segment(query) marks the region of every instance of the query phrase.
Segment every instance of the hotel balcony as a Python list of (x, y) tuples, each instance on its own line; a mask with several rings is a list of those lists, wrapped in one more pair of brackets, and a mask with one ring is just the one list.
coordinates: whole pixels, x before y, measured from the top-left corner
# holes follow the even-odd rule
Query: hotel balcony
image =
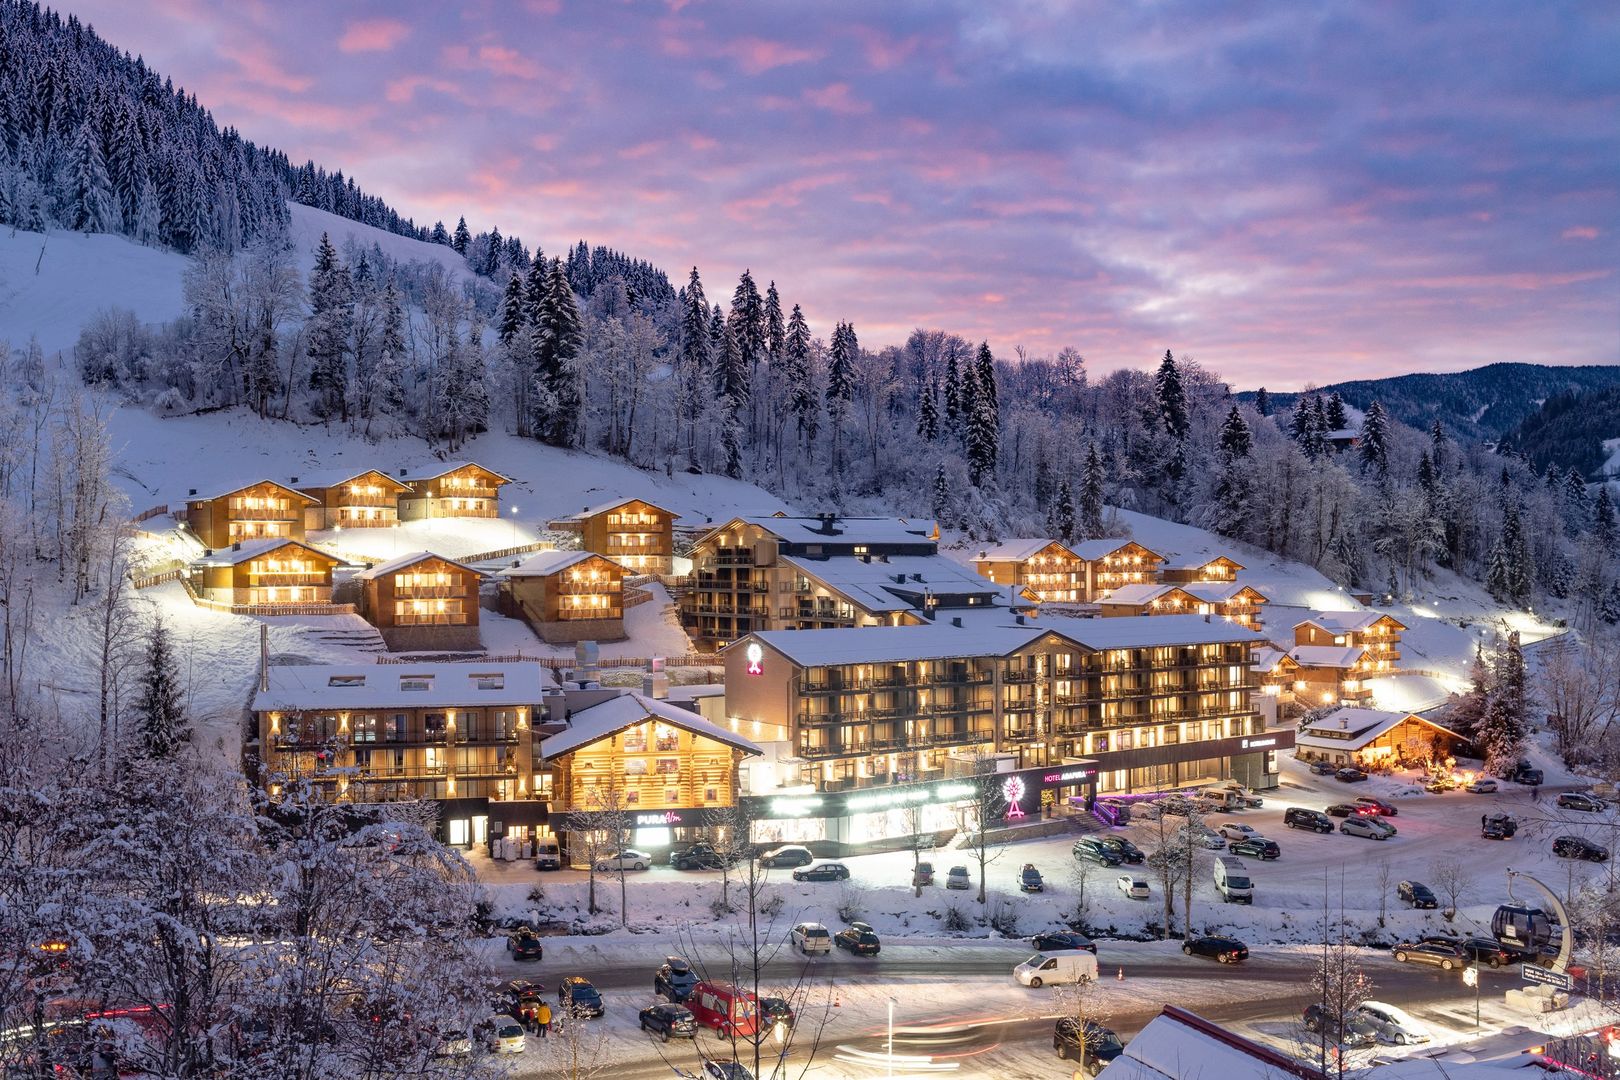
[(258, 587), (319, 587), (327, 584), (323, 574), (319, 572), (297, 573), (255, 573), (249, 572), (251, 585)]
[(303, 512), (301, 507), (296, 509), (286, 507), (268, 508), (259, 508), (233, 507), (228, 510), (228, 519), (236, 521), (289, 521), (302, 520)]
[(472, 485), (466, 486), (441, 485), (438, 495), (439, 498), (482, 498), (491, 499), (496, 497), (498, 488)]
[(379, 493), (374, 495), (370, 494), (350, 494), (346, 490), (340, 492), (334, 499), (333, 505), (339, 507), (354, 507), (388, 509), (397, 509), (398, 495)]

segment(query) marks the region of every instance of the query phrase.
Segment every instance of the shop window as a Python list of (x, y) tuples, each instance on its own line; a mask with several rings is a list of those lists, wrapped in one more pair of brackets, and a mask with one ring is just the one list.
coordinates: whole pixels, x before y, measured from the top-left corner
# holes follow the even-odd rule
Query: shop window
[(716, 804), (719, 800), (719, 788), (714, 786), (709, 786), (704, 789), (705, 793), (704, 797), (707, 804)]

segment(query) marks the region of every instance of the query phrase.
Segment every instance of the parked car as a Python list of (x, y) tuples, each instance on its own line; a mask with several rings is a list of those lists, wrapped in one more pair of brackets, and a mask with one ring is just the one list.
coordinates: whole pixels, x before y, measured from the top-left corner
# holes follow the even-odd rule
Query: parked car
[(595, 865), (597, 873), (605, 873), (622, 870), (640, 871), (648, 869), (652, 861), (652, 856), (648, 853), (632, 849), (626, 849), (609, 855), (598, 860)]
[(1265, 800), (1240, 783), (1234, 780), (1228, 780), (1217, 790), (1223, 790), (1238, 799), (1243, 804), (1251, 808), (1261, 808)]
[(1246, 824), (1235, 822), (1224, 822), (1219, 826), (1218, 831), (1221, 836), (1229, 840), (1239, 840), (1249, 837), (1259, 835), (1255, 828)]
[(691, 1010), (682, 1005), (673, 1003), (661, 1003), (639, 1010), (639, 1022), (641, 1030), (657, 1035), (666, 1043), (672, 1038), (695, 1038), (697, 1025)]
[(1141, 864), (1146, 860), (1145, 852), (1127, 838), (1120, 836), (1104, 835), (1097, 838), (1101, 842), (1118, 854), (1124, 864), (1133, 865)]
[(464, 1028), (448, 1028), (439, 1032), (438, 1038), (433, 1052), (435, 1057), (462, 1057), (472, 1054), (473, 1044), (469, 1031)]
[(1556, 802), (1557, 806), (1561, 808), (1590, 812), (1601, 812), (1607, 808), (1607, 804), (1603, 801), (1586, 793), (1574, 792), (1566, 792), (1558, 795)]
[(1497, 781), (1488, 777), (1481, 777), (1466, 785), (1466, 791), (1477, 794), (1496, 793), (1498, 789)]
[(1567, 835), (1556, 837), (1552, 845), (1553, 853), (1560, 857), (1577, 859), (1594, 862), (1606, 862), (1610, 856), (1607, 850), (1583, 838)]
[(1349, 835), (1378, 840), (1387, 840), (1396, 835), (1397, 829), (1378, 817), (1350, 816), (1340, 823), (1340, 832)]
[(1323, 833), (1331, 833), (1334, 829), (1333, 823), (1326, 814), (1310, 809), (1298, 807), (1291, 807), (1285, 810), (1283, 821), (1285, 826), (1296, 829), (1303, 829)]
[(1231, 842), (1227, 850), (1234, 855), (1248, 855), (1264, 860), (1274, 860), (1280, 858), (1280, 846), (1274, 841), (1255, 835)]
[(768, 997), (761, 999), (759, 1010), (765, 1029), (774, 1028), (779, 1038), (785, 1037), (796, 1026), (796, 1016), (789, 1002), (782, 997)]
[(1037, 953), (1013, 969), (1014, 980), (1035, 990), (1045, 985), (1063, 985), (1098, 980), (1098, 961), (1095, 955), (1086, 951), (1071, 950), (1052, 953)]
[(933, 886), (935, 871), (931, 862), (923, 861), (917, 863), (914, 872), (913, 887)]
[(1320, 776), (1331, 776), (1337, 771), (1338, 767), (1331, 762), (1318, 760), (1310, 763), (1309, 769), (1312, 774)]
[(832, 936), (824, 925), (814, 922), (802, 922), (792, 927), (789, 936), (789, 942), (792, 947), (803, 955), (829, 954), (832, 949)]
[(1448, 776), (1436, 776), (1428, 781), (1424, 786), (1424, 790), (1432, 794), (1442, 794), (1455, 789), (1459, 786), (1458, 782)]
[(1541, 769), (1535, 768), (1527, 761), (1522, 759), (1511, 766), (1501, 771), (1498, 775), (1503, 779), (1523, 785), (1541, 785), (1544, 781), (1544, 775)]
[(1517, 954), (1508, 950), (1494, 939), (1478, 936), (1464, 938), (1447, 934), (1423, 935), (1418, 939), (1419, 943), (1436, 943), (1456, 949), (1468, 960), (1476, 964), (1483, 964), (1492, 968), (1498, 968), (1514, 962)]
[(1392, 951), (1393, 958), (1400, 963), (1418, 963), (1434, 965), (1448, 971), (1464, 966), (1466, 958), (1458, 946), (1434, 941), (1426, 942), (1402, 942), (1397, 944)]
[(562, 981), (558, 989), (558, 1001), (572, 1016), (580, 1018), (601, 1018), (605, 1012), (605, 1007), (600, 994), (589, 980), (580, 976), (569, 976)]
[(556, 870), (562, 870), (562, 861), (559, 842), (555, 837), (543, 837), (536, 840), (535, 845), (535, 869), (539, 871)]
[(1485, 816), (1482, 822), (1481, 831), (1482, 838), (1500, 840), (1511, 839), (1516, 833), (1516, 821), (1505, 813), (1499, 812)]
[(1432, 1038), (1427, 1028), (1397, 1007), (1376, 1000), (1369, 1000), (1362, 1003), (1356, 1010), (1358, 1017), (1372, 1024), (1380, 1041), (1401, 1045), (1428, 1042)]
[(1211, 850), (1223, 850), (1226, 846), (1226, 840), (1221, 834), (1200, 823), (1193, 831), (1199, 843), (1205, 848)]
[(1047, 953), (1078, 950), (1097, 953), (1097, 946), (1090, 938), (1082, 934), (1073, 932), (1045, 932), (1033, 936), (1030, 940), (1031, 947), (1038, 952)]
[(1367, 812), (1359, 803), (1350, 802), (1329, 805), (1326, 809), (1326, 814), (1333, 817), (1341, 817), (1366, 816)]
[(537, 981), (522, 979), (516, 979), (506, 982), (501, 988), (496, 1007), (501, 1013), (509, 1015), (523, 1021), (531, 1021), (536, 1014), (543, 998), (544, 986)]
[(1324, 1009), (1320, 1004), (1314, 1003), (1307, 1006), (1304, 1012), (1304, 1025), (1309, 1032), (1320, 1033), (1325, 1030), (1331, 1039), (1346, 1047), (1363, 1047), (1373, 1045), (1377, 1042), (1377, 1029), (1372, 1022), (1354, 1011), (1343, 1020)]
[(1397, 897), (1416, 909), (1436, 909), (1438, 905), (1438, 899), (1429, 887), (1420, 882), (1402, 880), (1397, 886)]
[(751, 1071), (743, 1064), (737, 1060), (726, 1061), (704, 1060), (703, 1073), (705, 1080), (755, 1080)]
[(788, 845), (775, 848), (760, 855), (758, 861), (760, 866), (766, 868), (794, 868), (808, 865), (814, 861), (814, 856), (808, 848), (796, 845)]
[(971, 888), (970, 876), (966, 866), (952, 866), (947, 873), (946, 887), (949, 891), (958, 889), (965, 890)]
[(1074, 1017), (1065, 1017), (1058, 1020), (1054, 1028), (1053, 1047), (1060, 1059), (1078, 1061), (1082, 1073), (1094, 1075), (1123, 1053), (1124, 1046), (1116, 1033), (1093, 1020), (1082, 1021)]
[(1140, 876), (1132, 874), (1118, 876), (1116, 883), (1119, 890), (1131, 899), (1147, 900), (1151, 896), (1147, 880)]
[(841, 863), (829, 862), (823, 862), (812, 866), (796, 869), (792, 873), (793, 880), (798, 882), (821, 881), (837, 881), (846, 880), (851, 876), (847, 867)]
[(871, 926), (863, 922), (854, 922), (834, 936), (834, 944), (858, 956), (877, 956), (881, 951), (881, 943), (878, 935)]
[(726, 1037), (732, 1036), (747, 1037), (757, 1033), (761, 1019), (759, 1001), (753, 994), (729, 983), (701, 981), (685, 1004), (692, 1012), (698, 1024), (711, 1029)]
[(525, 1048), (525, 1035), (523, 1026), (512, 1016), (502, 1014), (491, 1017), (483, 1026), (485, 1037), (485, 1046), (490, 1052), (499, 1054), (522, 1053)]
[(1026, 863), (1021, 869), (1019, 875), (1019, 886), (1021, 891), (1027, 893), (1044, 891), (1044, 882), (1040, 872), (1033, 864)]
[(1344, 767), (1336, 770), (1334, 775), (1337, 780), (1348, 783), (1362, 782), (1368, 780), (1368, 774), (1358, 768), (1352, 767)]
[(531, 930), (521, 930), (507, 938), (506, 949), (514, 960), (541, 960), (543, 956), (543, 946), (540, 937)]
[(1362, 796), (1356, 798), (1355, 803), (1366, 808), (1379, 816), (1393, 817), (1398, 815), (1398, 810), (1394, 805), (1372, 796)]
[(1240, 962), (1248, 957), (1249, 951), (1245, 944), (1235, 939), (1213, 936), (1199, 936), (1184, 942), (1181, 948), (1185, 955), (1211, 957), (1222, 963), (1230, 964)]
[(682, 851), (671, 853), (670, 864), (674, 869), (683, 871), (698, 869), (718, 869), (736, 862), (736, 854), (729, 852), (722, 853), (706, 842), (699, 842)]
[(1076, 840), (1071, 849), (1073, 857), (1078, 861), (1090, 861), (1106, 867), (1115, 867), (1122, 864), (1123, 858), (1111, 846), (1106, 844), (1099, 838), (1086, 836)]
[(654, 996), (662, 996), (672, 1003), (682, 1003), (690, 996), (698, 981), (696, 974), (687, 960), (677, 956), (668, 956), (655, 973), (653, 984)]

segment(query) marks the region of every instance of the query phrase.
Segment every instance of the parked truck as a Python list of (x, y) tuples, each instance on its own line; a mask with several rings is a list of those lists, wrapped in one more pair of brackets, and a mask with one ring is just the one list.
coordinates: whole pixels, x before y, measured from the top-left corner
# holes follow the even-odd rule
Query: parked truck
[(1216, 857), (1213, 867), (1214, 885), (1228, 903), (1252, 903), (1253, 895), (1253, 885), (1247, 867), (1239, 857), (1223, 855)]

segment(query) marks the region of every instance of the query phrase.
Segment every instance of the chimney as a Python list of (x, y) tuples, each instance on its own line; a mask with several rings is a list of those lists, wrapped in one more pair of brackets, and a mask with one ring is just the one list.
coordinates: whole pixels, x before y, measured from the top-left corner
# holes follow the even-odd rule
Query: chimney
[(1203, 621), (1207, 624), (1211, 622), (1211, 614), (1206, 612), (1203, 617)]
[(957, 628), (961, 628), (963, 624), (960, 617), (953, 617), (951, 620), (951, 625)]
[(1015, 614), (1015, 621), (1016, 625), (1021, 626), (1025, 625), (1025, 617), (1021, 614)]
[(268, 673), (268, 623), (260, 623), (260, 669), (259, 688), (261, 692), (269, 690)]
[(290, 479), (290, 484), (295, 485), (299, 482), (299, 477), (293, 475)]
[(198, 493), (198, 489), (193, 488), (188, 490), (188, 496), (196, 496)]
[(589, 510), (589, 506), (583, 506), (582, 509), (581, 513), (584, 513)]
[(893, 576), (896, 583), (904, 584), (906, 578), (904, 574), (898, 574)]
[(241, 541), (233, 542), (232, 549), (234, 551), (241, 551)]
[(408, 475), (408, 469), (403, 468), (399, 470), (399, 475), (402, 479)]
[(981, 549), (979, 557), (980, 560), (986, 560), (988, 554), (987, 549)]
[(913, 581), (919, 583), (923, 583), (923, 576), (919, 573), (913, 573), (911, 576)]

